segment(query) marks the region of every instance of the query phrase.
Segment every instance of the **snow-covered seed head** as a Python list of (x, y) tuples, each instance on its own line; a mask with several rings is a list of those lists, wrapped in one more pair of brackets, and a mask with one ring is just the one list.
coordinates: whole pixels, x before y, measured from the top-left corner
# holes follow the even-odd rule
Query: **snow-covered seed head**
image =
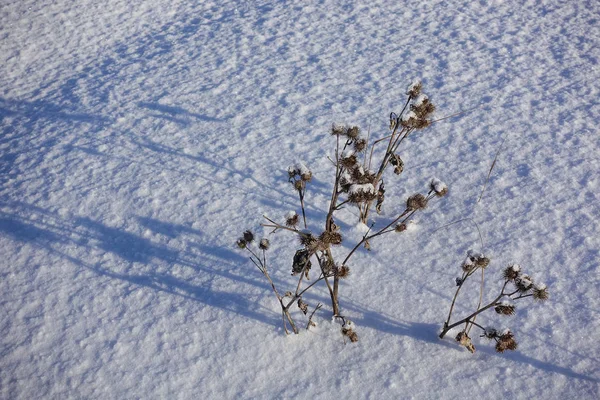
[(490, 259), (484, 256), (479, 256), (481, 257), (477, 257), (475, 261), (476, 266), (483, 269), (487, 267), (489, 265), (490, 261)]
[(445, 196), (448, 192), (448, 188), (446, 184), (440, 180), (436, 178), (433, 178), (430, 182), (430, 190), (436, 194), (436, 196), (441, 197)]
[(528, 291), (533, 288), (533, 279), (527, 275), (525, 274), (521, 274), (523, 275), (518, 276), (514, 281), (516, 287), (520, 292), (524, 293)]
[(337, 124), (333, 124), (331, 129), (331, 133), (333, 136), (337, 136), (344, 135), (346, 131), (346, 127), (343, 125)]
[(265, 251), (269, 249), (270, 245), (270, 243), (268, 239), (266, 238), (262, 238), (259, 243), (259, 247), (260, 249)]
[(346, 133), (347, 137), (351, 139), (355, 139), (359, 137), (360, 133), (360, 131), (359, 127), (355, 126), (349, 127)]
[(415, 80), (408, 86), (406, 94), (412, 98), (416, 98), (421, 93), (422, 85), (420, 81), (421, 80)]
[(334, 274), (337, 278), (342, 279), (347, 278), (350, 274), (350, 269), (349, 267), (344, 265), (345, 266), (340, 266), (336, 268), (335, 267)]
[(342, 244), (342, 236), (339, 232), (333, 231), (334, 232), (325, 231), (319, 236), (319, 240), (325, 244), (338, 245)]
[(239, 248), (241, 249), (245, 249), (247, 246), (247, 242), (243, 239), (245, 238), (239, 238), (236, 243)]
[(294, 227), (298, 224), (299, 220), (299, 217), (297, 213), (293, 211), (291, 211), (286, 214), (286, 223), (285, 221), (286, 226), (290, 227)]
[(348, 169), (352, 169), (356, 166), (358, 161), (356, 155), (353, 154), (345, 156), (343, 155), (340, 161), (342, 166), (343, 166)]
[(500, 303), (502, 304), (498, 304), (495, 308), (495, 311), (499, 314), (510, 316), (515, 314), (515, 306), (511, 304), (505, 303)]
[(410, 210), (418, 210), (423, 209), (427, 207), (428, 200), (427, 199), (423, 194), (417, 193), (408, 198), (407, 203), (407, 209)]
[(545, 284), (539, 284), (534, 286), (533, 293), (533, 298), (540, 301), (544, 301), (548, 299), (549, 297), (549, 293)]
[(313, 246), (317, 243), (317, 239), (311, 232), (307, 231), (302, 231), (299, 236), (299, 240), (300, 244), (307, 248), (315, 247)]
[(246, 230), (243, 234), (243, 238), (246, 242), (251, 243), (254, 239), (254, 235), (250, 230)]
[(358, 341), (358, 336), (356, 332), (352, 329), (349, 329), (342, 327), (341, 331), (344, 336), (348, 337), (349, 340), (353, 343)]
[(399, 233), (406, 231), (407, 227), (408, 226), (404, 223), (400, 223), (395, 226), (395, 231)]
[(357, 139), (353, 142), (353, 147), (355, 151), (359, 153), (363, 152), (366, 148), (367, 146), (367, 142), (365, 139), (361, 138)]
[(516, 264), (512, 264), (514, 265), (509, 265), (503, 272), (503, 278), (508, 281), (512, 281), (519, 277), (520, 272), (520, 268), (521, 267)]

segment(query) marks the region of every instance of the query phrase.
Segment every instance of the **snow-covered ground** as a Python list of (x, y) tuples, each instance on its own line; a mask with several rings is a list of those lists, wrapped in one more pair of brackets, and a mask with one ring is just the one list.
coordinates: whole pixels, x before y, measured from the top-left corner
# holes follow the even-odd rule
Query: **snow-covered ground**
[[(107, 2), (2, 0), (0, 12), (0, 399), (62, 398), (460, 398), (533, 398), (592, 399), (599, 397), (600, 367), (600, 206), (598, 193), (600, 185), (600, 3), (594, 0), (490, 0), (361, 1), (323, 0), (253, 1), (111, 0)], [(289, 210), (299, 211), (297, 196), (287, 182), (287, 165), (302, 160), (315, 174), (307, 190), (309, 229), (320, 230), (332, 183), (333, 139), (327, 134), (332, 122), (357, 123), (375, 139), (386, 135), (389, 113), (400, 109), (406, 84), (420, 77), (440, 117), (475, 108), (412, 136), (401, 152), (407, 168), (401, 177), (386, 176), (386, 202), (378, 223), (384, 223), (435, 175), (449, 184), (450, 194), (428, 208), (407, 233), (375, 239), (371, 253), (362, 250), (353, 258), (352, 275), (341, 285), (341, 311), (356, 323), (360, 342), (344, 344), (321, 286), (305, 299), (326, 304), (316, 315), (317, 328), (296, 336), (284, 336), (277, 303), (267, 282), (234, 243), (247, 227), (266, 235), (260, 225), (262, 213), (281, 220)], [(501, 270), (510, 262), (519, 262), (529, 274), (548, 285), (551, 298), (545, 303), (517, 304), (517, 315), (508, 318), (487, 312), (478, 321), (512, 328), (520, 345), (517, 351), (498, 354), (486, 340), (475, 337), (475, 355), (458, 346), (452, 333), (443, 340), (437, 338), (452, 298), (461, 261), (470, 248), (491, 256), (487, 283), (490, 298), (501, 281)], [(277, 285), (291, 288), (290, 265), (297, 244), (289, 233), (271, 235), (270, 265)], [(349, 208), (338, 222), (347, 235), (341, 254), (361, 235), (356, 226), (356, 212)], [(481, 202), (476, 202), (497, 150), (500, 154)], [(460, 301), (456, 313), (466, 315), (473, 302)], [(480, 226), (484, 244), (482, 249), (474, 221)]]

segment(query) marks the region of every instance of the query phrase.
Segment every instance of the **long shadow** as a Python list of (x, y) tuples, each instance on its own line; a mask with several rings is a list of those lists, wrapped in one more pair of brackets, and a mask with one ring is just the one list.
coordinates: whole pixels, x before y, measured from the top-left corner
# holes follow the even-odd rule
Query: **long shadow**
[(225, 122), (232, 117), (228, 116), (224, 118), (218, 118), (191, 112), (181, 107), (165, 105), (157, 103), (141, 102), (137, 102), (138, 106), (153, 111), (159, 112), (159, 114), (153, 114), (154, 117), (164, 118), (182, 125), (187, 125), (189, 124), (188, 120), (191, 118), (197, 120), (205, 122)]
[[(0, 211), (0, 234), (10, 237), (17, 241), (34, 245), (67, 260), (73, 264), (87, 269), (101, 275), (172, 294), (203, 303), (211, 307), (221, 308), (275, 327), (280, 323), (277, 313), (255, 304), (242, 294), (234, 291), (218, 291), (202, 286), (197, 286), (169, 274), (156, 272), (145, 269), (139, 273), (118, 273), (72, 256), (61, 250), (61, 245), (68, 244), (87, 249), (97, 248), (115, 254), (125, 261), (151, 266), (153, 260), (158, 259), (171, 264), (177, 264), (189, 267), (196, 271), (206, 273), (208, 277), (220, 276), (234, 282), (269, 289), (264, 282), (232, 273), (226, 270), (207, 266), (200, 262), (199, 258), (206, 260), (214, 257), (179, 252), (116, 228), (106, 226), (88, 218), (79, 218), (72, 222), (62, 220), (56, 215), (36, 207), (21, 203), (15, 207), (20, 215), (27, 213), (44, 216), (35, 220), (25, 217)], [(165, 223), (147, 218), (145, 223), (172, 234), (176, 232), (198, 232), (186, 227)], [(218, 258), (230, 263), (245, 260), (239, 255), (237, 260), (228, 258), (232, 255), (225, 250), (213, 252)], [(95, 244), (91, 245), (86, 244), (92, 239)]]

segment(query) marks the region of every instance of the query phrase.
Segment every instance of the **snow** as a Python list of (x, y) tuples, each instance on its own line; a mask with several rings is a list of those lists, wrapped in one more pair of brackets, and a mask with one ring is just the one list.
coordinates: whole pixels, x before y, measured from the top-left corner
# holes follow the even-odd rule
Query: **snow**
[[(600, 1), (427, 0), (419, 2), (313, 0), (261, 1), (109, 0), (105, 2), (53, 0), (5, 0), (0, 10), (0, 399), (103, 398), (259, 399), (274, 398), (391, 398), (532, 398), (597, 399), (600, 380), (599, 184)], [(282, 167), (301, 158), (312, 171), (305, 198), (308, 228), (317, 235), (323, 231), (335, 168), (327, 157), (335, 152), (336, 138), (329, 135), (332, 121), (355, 122), (372, 141), (390, 134), (388, 116), (404, 107), (406, 85), (417, 76), (436, 107), (432, 121), (462, 112), (411, 134), (399, 147), (406, 167), (401, 176), (385, 171), (385, 215), (370, 214), (378, 229), (404, 210), (406, 195), (428, 190), (427, 178), (435, 175), (450, 185), (448, 196), (431, 199), (414, 232), (392, 233), (370, 240), (371, 252), (360, 247), (348, 262), (353, 273), (339, 285), (342, 314), (353, 321), (360, 341), (351, 344), (331, 320), (327, 289), (318, 284), (302, 298), (311, 308), (325, 304), (313, 317), (318, 326), (297, 336), (284, 336), (278, 302), (268, 282), (235, 243), (247, 228), (261, 237), (262, 214), (280, 216), (301, 205)], [(470, 333), (477, 352), (472, 355), (454, 341), (458, 327), (441, 340), (437, 337), (450, 307), (461, 262), (470, 247), (492, 258), (485, 272), (486, 298), (492, 298), (502, 283), (502, 270), (514, 259), (537, 281), (546, 282), (550, 298), (545, 302), (519, 300), (519, 312), (509, 318), (488, 310), (477, 317), (481, 325), (509, 326), (520, 346), (515, 352), (495, 353), (494, 343)], [(289, 275), (297, 240), (294, 233), (282, 230), (269, 235), (268, 270), (280, 291), (295, 290), (297, 278)], [(359, 239), (356, 207), (347, 204), (334, 218), (345, 239), (335, 252), (345, 256)], [(478, 273), (463, 286), (454, 313), (463, 318), (478, 305)], [(482, 188), (497, 150), (501, 149), (480, 202)]]
[(365, 183), (367, 184), (352, 184), (349, 189), (349, 193), (355, 194), (362, 193), (371, 193), (371, 194), (375, 193), (375, 189), (373, 185), (369, 183)]

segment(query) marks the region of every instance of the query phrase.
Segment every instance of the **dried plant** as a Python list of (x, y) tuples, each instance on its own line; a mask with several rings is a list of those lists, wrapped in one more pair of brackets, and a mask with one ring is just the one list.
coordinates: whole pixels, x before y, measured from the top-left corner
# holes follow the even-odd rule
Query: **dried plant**
[[(359, 218), (364, 223), (368, 222), (369, 211), (374, 201), (377, 212), (381, 212), (385, 191), (383, 173), (388, 165), (393, 165), (395, 174), (400, 174), (404, 168), (404, 164), (397, 152), (400, 144), (414, 131), (431, 125), (430, 117), (435, 108), (426, 95), (421, 93), (421, 84), (417, 82), (409, 86), (404, 106), (399, 114), (390, 113), (390, 134), (376, 140), (369, 146), (368, 139), (363, 137), (359, 128), (355, 126), (333, 125), (330, 132), (336, 139), (335, 156), (331, 160), (335, 168), (332, 191), (322, 232), (309, 232), (305, 210), (306, 189), (312, 178), (312, 172), (303, 164), (299, 163), (288, 168), (289, 181), (299, 196), (304, 229), (298, 228), (299, 216), (295, 211), (289, 212), (281, 223), (264, 216), (266, 222), (261, 226), (273, 229), (271, 233), (281, 230), (291, 232), (297, 236), (300, 247), (294, 254), (291, 274), (298, 277), (295, 291), (280, 295), (268, 274), (264, 252), (262, 258), (252, 250), (246, 238), (241, 238), (237, 244), (251, 252), (251, 259), (271, 284), (281, 306), (284, 325), (290, 324), (294, 333), (298, 332), (289, 310), (294, 304), (306, 316), (310, 307), (301, 297), (318, 282), (323, 281), (331, 299), (331, 306), (334, 317), (342, 322), (342, 335), (355, 343), (358, 339), (354, 324), (340, 314), (339, 297), (340, 280), (347, 278), (351, 272), (349, 261), (362, 245), (369, 249), (371, 240), (386, 234), (404, 232), (410, 219), (418, 212), (426, 208), (432, 199), (446, 196), (448, 187), (438, 179), (431, 179), (427, 194), (416, 193), (408, 198), (403, 209), (378, 227), (371, 221), (364, 235), (338, 263), (332, 248), (343, 243), (344, 237), (333, 217), (348, 204), (356, 205), (359, 210)], [(387, 147), (375, 172), (371, 170), (375, 146), (387, 140)], [(313, 260), (318, 267), (316, 279), (309, 283)], [(314, 324), (312, 312), (307, 324), (307, 329)], [(322, 306), (318, 305), (315, 311)]]
[(514, 350), (518, 347), (514, 336), (510, 330), (501, 331), (490, 327), (484, 327), (476, 322), (477, 316), (487, 310), (493, 308), (499, 315), (510, 316), (515, 314), (516, 308), (513, 302), (530, 297), (536, 300), (543, 301), (547, 300), (549, 296), (546, 284), (535, 284), (530, 276), (521, 272), (521, 268), (518, 264), (509, 265), (503, 272), (503, 284), (498, 295), (486, 305), (482, 307), (480, 302), (476, 310), (466, 317), (451, 323), (452, 314), (459, 293), (469, 278), (479, 270), (483, 271), (488, 267), (490, 260), (482, 254), (469, 251), (465, 260), (461, 265), (462, 273), (461, 277), (456, 278), (456, 284), (457, 288), (451, 304), (449, 313), (439, 337), (443, 338), (451, 329), (464, 324), (463, 329), (456, 335), (456, 341), (473, 353), (475, 349), (469, 334), (473, 326), (482, 330), (481, 337), (485, 337), (496, 342), (496, 351)]

